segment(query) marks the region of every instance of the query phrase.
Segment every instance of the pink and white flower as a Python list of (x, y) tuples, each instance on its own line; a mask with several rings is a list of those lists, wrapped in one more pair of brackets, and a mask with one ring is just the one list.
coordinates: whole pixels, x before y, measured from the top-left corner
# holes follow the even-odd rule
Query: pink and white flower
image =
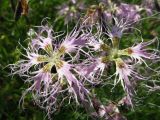
[(60, 49), (64, 49), (64, 52), (67, 53), (75, 52), (76, 51), (82, 47), (86, 45), (87, 41), (87, 35), (83, 34), (80, 34), (81, 30), (81, 28), (79, 29), (78, 30), (75, 26), (75, 29), (67, 35), (63, 41), (60, 46)]
[(28, 55), (22, 55), (27, 58), (25, 59), (23, 59), (19, 61), (15, 64), (11, 65), (12, 72), (13, 71), (15, 72), (12, 74), (19, 74), (21, 76), (25, 76), (25, 73), (26, 75), (29, 71), (31, 67), (39, 65), (40, 63), (47, 62), (48, 57), (44, 55), (39, 55), (38, 53), (31, 51), (31, 49), (30, 48), (26, 49), (26, 54)]
[(153, 60), (158, 58), (157, 52), (152, 49), (146, 49), (146, 47), (153, 43), (155, 41), (153, 38), (153, 40), (146, 42), (142, 42), (138, 44), (135, 46), (133, 46), (129, 48), (122, 50), (120, 50), (120, 54), (130, 56), (132, 59), (137, 60), (139, 61), (137, 62), (145, 62), (144, 59), (144, 58), (147, 59)]
[(133, 23), (138, 21), (140, 19), (140, 15), (139, 13), (140, 7), (138, 5), (134, 5), (122, 3), (117, 7), (116, 14), (116, 16), (120, 18), (118, 19), (122, 19), (129, 23)]
[(31, 43), (31, 47), (32, 46), (37, 50), (41, 49), (40, 48), (44, 50), (48, 53), (53, 50), (52, 46), (54, 41), (55, 41), (55, 39), (52, 34), (53, 34), (53, 29), (50, 27), (46, 25), (47, 26), (42, 26), (38, 27), (40, 31), (41, 32), (36, 33), (35, 31), (35, 35), (36, 37), (32, 39)]
[[(22, 95), (22, 99), (26, 93), (31, 92), (36, 103), (41, 107), (45, 109), (49, 112), (50, 111), (54, 111), (56, 108), (57, 101), (57, 97), (59, 97), (60, 93), (66, 96), (65, 98), (71, 97), (75, 98), (76, 102), (79, 103), (83, 104), (85, 108), (85, 104), (90, 104), (90, 93), (88, 89), (86, 89), (82, 81), (76, 78), (78, 73), (77, 72), (75, 76), (72, 72), (74, 71), (74, 65), (65, 60), (64, 56), (73, 52), (86, 45), (87, 36), (83, 34), (80, 34), (81, 30), (79, 29), (75, 29), (68, 35), (67, 36), (61, 44), (54, 40), (55, 37), (52, 36), (52, 29), (48, 27), (44, 26), (42, 26), (40, 33), (35, 36), (32, 40), (27, 49), (25, 49), (26, 51), (25, 59), (20, 61), (16, 64), (11, 67), (14, 72), (13, 74), (18, 74), (22, 76), (26, 77), (25, 82), (27, 82), (32, 85), (25, 91), (23, 97)], [(67, 96), (62, 93), (66, 92), (67, 90), (69, 93)], [(52, 46), (53, 44), (57, 46), (53, 50)], [(55, 72), (52, 71), (52, 69), (55, 69)], [(63, 98), (61, 102), (63, 102)]]
[(116, 74), (115, 72), (116, 77), (114, 82), (115, 86), (118, 82), (121, 82), (121, 86), (122, 85), (124, 90), (126, 93), (128, 97), (128, 99), (131, 105), (133, 106), (132, 101), (132, 97), (134, 94), (135, 93), (134, 88), (132, 84), (129, 79), (131, 77), (140, 78), (140, 76), (134, 71), (133, 70), (132, 65), (129, 65), (125, 63), (122, 59), (118, 58), (115, 62), (116, 62)]
[(81, 79), (84, 79), (91, 83), (91, 84), (95, 84), (95, 83), (97, 84), (101, 82), (100, 78), (103, 76), (103, 73), (106, 67), (106, 64), (102, 62), (102, 58), (96, 58), (92, 60), (87, 61), (89, 62), (88, 64), (86, 63), (85, 62), (80, 64), (76, 66), (76, 69), (79, 75), (84, 77)]
[(83, 85), (80, 81), (78, 81), (76, 77), (72, 74), (70, 70), (71, 70), (71, 66), (73, 65), (67, 64), (69, 63), (63, 61), (63, 66), (61, 68), (57, 69), (57, 71), (59, 75), (59, 79), (63, 79), (65, 77), (70, 87), (69, 87), (72, 93), (73, 91), (74, 95), (74, 96), (78, 104), (80, 101), (82, 104), (87, 101), (85, 100), (88, 99), (90, 93)]

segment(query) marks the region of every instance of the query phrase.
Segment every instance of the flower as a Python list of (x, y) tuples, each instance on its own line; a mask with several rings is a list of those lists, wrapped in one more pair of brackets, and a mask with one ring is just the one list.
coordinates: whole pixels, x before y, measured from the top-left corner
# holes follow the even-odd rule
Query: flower
[(151, 0), (143, 0), (142, 5), (142, 6), (144, 9), (145, 10), (146, 10), (147, 15), (150, 16), (153, 14), (156, 9), (156, 0), (155, 1)]
[(117, 7), (116, 12), (116, 16), (121, 20), (122, 19), (127, 22), (129, 23), (133, 23), (137, 22), (140, 18), (140, 14), (138, 13), (140, 8), (139, 7), (138, 5), (133, 5), (122, 3)]
[(58, 7), (59, 11), (59, 13), (58, 11), (59, 16), (63, 16), (65, 18), (64, 22), (65, 20), (65, 24), (67, 24), (71, 21), (74, 20), (78, 20), (80, 17), (80, 13), (83, 9), (84, 10), (85, 7), (83, 2), (76, 0), (71, 0), (69, 1), (67, 2), (69, 3), (65, 3)]
[(120, 112), (118, 108), (115, 104), (111, 102), (107, 105), (104, 105), (99, 102), (101, 101), (98, 101), (98, 100), (94, 98), (92, 101), (93, 105), (93, 109), (94, 108), (96, 112), (94, 112), (93, 111), (92, 116), (98, 119), (99, 118), (101, 118), (107, 120), (126, 120), (126, 119)]
[(82, 103), (86, 102), (86, 100), (89, 96), (90, 92), (84, 87), (82, 83), (78, 81), (74, 75), (72, 74), (70, 70), (71, 70), (71, 65), (65, 62), (63, 62), (63, 66), (59, 69), (57, 71), (59, 74), (59, 78), (63, 79), (61, 78), (65, 77), (70, 86), (70, 88), (69, 86), (70, 90), (74, 93), (75, 98), (77, 102), (78, 104), (80, 100), (81, 104)]
[[(130, 47), (123, 50), (121, 50), (118, 52), (122, 55), (126, 55), (129, 56), (133, 59), (138, 60), (138, 62), (145, 62), (143, 58), (149, 59), (152, 60), (158, 58), (158, 55), (156, 55), (157, 52), (151, 49), (146, 49), (146, 47), (153, 43), (154, 41), (155, 43), (155, 39), (152, 40), (147, 42), (142, 42), (138, 44), (135, 46)], [(154, 52), (151, 52), (152, 51)]]
[(113, 45), (115, 39), (119, 39), (118, 40), (122, 38), (122, 36), (124, 33), (125, 32), (131, 28), (131, 25), (133, 25), (123, 19), (120, 19), (116, 16), (113, 15), (111, 16), (114, 22), (114, 24), (112, 23), (113, 24), (108, 24), (104, 26), (108, 26), (105, 31), (105, 33), (109, 38), (110, 39), (111, 39)]
[[(39, 33), (31, 29), (28, 33), (31, 41), (29, 42), (28, 47), (24, 49), (26, 53), (22, 55), (25, 57), (11, 66), (13, 73), (11, 74), (18, 74), (24, 78), (26, 83), (29, 83), (29, 88), (23, 93), (22, 100), (28, 92), (31, 92), (34, 100), (40, 107), (45, 109), (49, 114), (55, 111), (63, 102), (67, 98), (73, 98), (77, 104), (82, 104), (90, 113), (94, 108), (97, 116), (108, 120), (111, 119), (116, 120), (125, 119), (119, 112), (118, 107), (114, 104), (103, 105), (91, 99), (95, 96), (93, 87), (96, 85), (105, 85), (111, 82), (107, 81), (113, 77), (115, 77), (114, 86), (120, 82), (125, 93), (125, 97), (118, 103), (133, 107), (133, 96), (136, 94), (135, 89), (135, 85), (136, 79), (141, 80), (148, 80), (135, 70), (135, 65), (140, 65), (134, 63), (144, 62), (147, 66), (145, 59), (152, 60), (159, 58), (157, 50), (151, 49), (145, 48), (152, 44), (155, 40), (147, 42), (142, 42), (125, 49), (119, 49), (121, 44), (120, 43), (126, 30), (134, 29), (136, 31), (141, 32), (136, 28), (132, 27), (132, 24), (136, 22), (140, 19), (139, 10), (139, 6), (126, 4), (125, 3), (113, 4), (109, 1), (105, 4), (108, 4), (110, 9), (105, 10), (104, 4), (99, 4), (99, 6), (94, 5), (89, 8), (81, 24), (78, 23), (74, 29), (65, 36), (60, 35), (52, 29), (52, 26), (44, 25), (38, 27)], [(79, 17), (79, 10), (76, 6), (77, 0), (71, 0), (69, 6), (65, 4), (58, 13), (66, 16), (65, 23), (66, 25), (74, 16), (77, 20)], [(115, 71), (114, 75), (108, 76), (108, 73), (113, 73), (114, 69)], [(107, 72), (106, 68), (111, 68), (109, 72)], [(159, 74), (159, 70), (152, 70), (155, 71)]]
[(40, 63), (47, 62), (48, 56), (44, 55), (39, 55), (30, 45), (27, 50), (26, 48), (26, 54), (28, 55), (24, 55), (23, 53), (23, 56), (27, 59), (23, 59), (19, 61), (15, 64), (12, 64), (10, 68), (12, 69), (13, 72), (14, 70), (13, 74), (19, 74), (21, 76), (25, 76), (27, 71), (27, 73), (28, 73), (31, 67), (39, 65)]
[(122, 59), (119, 58), (115, 61), (116, 65), (116, 77), (114, 82), (115, 86), (120, 80), (122, 87), (123, 85), (123, 88), (125, 91), (128, 97), (129, 102), (133, 107), (132, 100), (132, 96), (133, 96), (135, 92), (131, 82), (130, 83), (129, 77), (135, 77), (140, 78), (138, 74), (134, 71), (133, 70), (132, 66), (125, 63)]
[[(45, 71), (42, 69), (36, 72), (39, 73), (32, 78), (35, 79), (36, 84), (35, 85), (35, 89), (39, 91), (40, 90), (43, 88), (44, 89), (46, 90), (43, 90), (47, 92), (48, 90), (46, 89), (49, 89), (49, 86), (52, 82), (52, 76), (50, 72), (49, 71)], [(43, 84), (45, 85), (40, 85)]]
[[(102, 44), (104, 43), (102, 39), (100, 38), (99, 37), (99, 36), (94, 35), (96, 36), (91, 35), (89, 38), (89, 39), (87, 43), (88, 46), (91, 46), (94, 51), (96, 51), (100, 50)], [(98, 32), (97, 34), (99, 34)]]
[(72, 31), (67, 35), (63, 41), (60, 46), (60, 48), (63, 52), (63, 49), (65, 53), (69, 53), (74, 52), (78, 50), (82, 47), (86, 45), (87, 41), (87, 37), (88, 39), (87, 35), (83, 34), (79, 34), (81, 33), (81, 28), (78, 28), (78, 30), (76, 26), (73, 31)]
[[(75, 98), (76, 102), (81, 104), (85, 106), (86, 104), (90, 105), (90, 93), (88, 89), (87, 90), (82, 82), (82, 81), (77, 79), (76, 76), (79, 76), (77, 71), (76, 75), (71, 72), (76, 72), (75, 67), (73, 63), (73, 61), (65, 60), (65, 55), (68, 54), (75, 52), (86, 44), (86, 36), (82, 34), (81, 36), (80, 33), (80, 28), (78, 31), (74, 29), (73, 32), (69, 33), (69, 35), (67, 35), (62, 43), (58, 42), (55, 40), (56, 36), (52, 36), (52, 34), (51, 34), (53, 30), (49, 27), (45, 26), (41, 26), (40, 29), (40, 33), (36, 33), (36, 35), (31, 37), (31, 43), (29, 43), (28, 48), (24, 48), (26, 51), (25, 59), (21, 60), (16, 64), (11, 66), (12, 70), (14, 71), (13, 74), (18, 74), (22, 76), (26, 77), (25, 82), (27, 82), (32, 85), (24, 92), (22, 98), (27, 94), (25, 93), (31, 92), (36, 103), (42, 108), (46, 109), (47, 112), (48, 110), (48, 114), (53, 112), (56, 110), (59, 98), (60, 93), (67, 97), (64, 98), (71, 98), (69, 97)], [(67, 95), (62, 93), (66, 92), (67, 90), (69, 94), (66, 96)], [(55, 45), (54, 49), (52, 48), (53, 44)], [(63, 97), (62, 100), (60, 101), (63, 101)]]
[(49, 54), (52, 52), (55, 41), (55, 38), (58, 36), (53, 37), (53, 35), (52, 35), (54, 32), (52, 28), (47, 25), (43, 26), (43, 25), (39, 27), (37, 28), (39, 28), (39, 32), (38, 33), (34, 31), (34, 36), (32, 35), (31, 37), (30, 34), (28, 35), (32, 38), (29, 39), (31, 39), (31, 43), (30, 43), (33, 48), (38, 51), (39, 49), (43, 49), (45, 51)]
[(86, 64), (85, 62), (77, 65), (76, 68), (77, 71), (80, 76), (84, 76), (82, 77), (87, 80), (89, 83), (94, 84), (99, 84), (101, 82), (100, 78), (102, 77), (104, 69), (105, 69), (106, 65), (106, 64), (102, 62), (102, 58), (94, 58), (91, 60), (86, 60), (87, 62)]

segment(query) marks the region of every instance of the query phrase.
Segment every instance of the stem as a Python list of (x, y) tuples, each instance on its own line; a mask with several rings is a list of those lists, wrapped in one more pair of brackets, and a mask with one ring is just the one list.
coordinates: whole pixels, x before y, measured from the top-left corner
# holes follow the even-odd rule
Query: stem
[(112, 42), (113, 48), (117, 48), (118, 50), (119, 46), (119, 38), (118, 37), (114, 37), (112, 40)]

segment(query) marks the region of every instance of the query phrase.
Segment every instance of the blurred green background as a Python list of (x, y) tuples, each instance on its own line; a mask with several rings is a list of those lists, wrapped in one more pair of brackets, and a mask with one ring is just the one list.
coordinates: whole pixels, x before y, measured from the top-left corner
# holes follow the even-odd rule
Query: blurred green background
[[(22, 15), (18, 21), (14, 21), (14, 16), (15, 12), (12, 8), (11, 3), (12, 0), (0, 0), (0, 120), (42, 120), (46, 118), (46, 113), (35, 105), (31, 98), (29, 94), (26, 96), (24, 104), (24, 109), (18, 107), (19, 101), (21, 97), (22, 93), (27, 87), (23, 82), (21, 78), (17, 76), (9, 76), (10, 72), (9, 68), (5, 66), (9, 64), (15, 63), (20, 57), (20, 50), (22, 49), (18, 43), (19, 41), (23, 46), (27, 46), (27, 33), (32, 26), (37, 26), (41, 24), (41, 22), (45, 17), (49, 17), (48, 22), (54, 26), (54, 31), (64, 31), (67, 27), (62, 23), (64, 23), (63, 19), (59, 19), (59, 20), (55, 22), (57, 14), (57, 7), (67, 1), (65, 0), (30, 0), (29, 5), (29, 13), (26, 17)], [(137, 107), (135, 107), (134, 111), (128, 111), (122, 113), (130, 120), (160, 120), (160, 96), (159, 91), (157, 92), (147, 94), (145, 88), (143, 89), (139, 89), (138, 93), (138, 97), (142, 98)], [(74, 103), (70, 105), (63, 105), (59, 111), (52, 115), (53, 119), (58, 120), (85, 120), (90, 119), (82, 107), (75, 107)], [(145, 39), (149, 39), (153, 38), (155, 34), (160, 36), (160, 21), (158, 17), (157, 19), (153, 20), (145, 20), (138, 26), (141, 31), (142, 29), (142, 34)], [(117, 94), (121, 94), (119, 90), (114, 90), (112, 94), (107, 87), (97, 89), (98, 97), (105, 103), (107, 95), (107, 99), (114, 99)], [(142, 2), (139, 0), (122, 0), (128, 3), (140, 4)], [(89, 2), (93, 4), (99, 2), (92, 0), (85, 0), (86, 5), (89, 6)], [(16, 6), (18, 0), (13, 0), (14, 5)]]

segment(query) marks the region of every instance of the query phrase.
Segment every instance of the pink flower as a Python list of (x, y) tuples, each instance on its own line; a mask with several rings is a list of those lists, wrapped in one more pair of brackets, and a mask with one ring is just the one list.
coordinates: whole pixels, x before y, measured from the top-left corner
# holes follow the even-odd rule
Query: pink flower
[(103, 63), (101, 58), (96, 58), (92, 60), (87, 61), (90, 63), (86, 64), (85, 62), (80, 64), (76, 66), (77, 71), (80, 76), (84, 76), (82, 77), (84, 78), (89, 82), (92, 84), (96, 83), (97, 84), (101, 82), (100, 78), (102, 77), (104, 69), (105, 69), (106, 65), (107, 64)]
[(97, 119), (101, 119), (101, 118), (105, 120), (126, 120), (126, 119), (120, 112), (117, 106), (113, 103), (112, 102), (107, 105), (105, 105), (101, 104), (98, 100), (94, 98), (92, 101), (93, 105), (94, 108), (96, 112), (93, 112), (92, 115), (94, 117)]
[(43, 68), (37, 71), (32, 72), (31, 76), (27, 77), (29, 78), (24, 81), (27, 82), (32, 83), (32, 86), (30, 87), (24, 92), (22, 97), (21, 100), (23, 100), (25, 95), (29, 92), (31, 92), (33, 96), (34, 100), (41, 108), (46, 109), (46, 110), (48, 113), (49, 114), (55, 111), (57, 106), (57, 97), (61, 91), (61, 86), (60, 81), (54, 81), (55, 77), (54, 79), (52, 72), (51, 74), (50, 70), (52, 66), (48, 64), (46, 64)]
[(85, 6), (83, 1), (75, 0), (69, 0), (66, 2), (65, 0), (65, 3), (60, 6), (57, 7), (58, 10), (58, 14), (60, 17), (64, 17), (64, 21), (66, 25), (67, 24), (72, 21), (72, 22), (79, 19), (81, 17), (81, 13), (80, 12), (84, 10)]
[(139, 6), (137, 5), (133, 5), (122, 3), (121, 2), (120, 7), (119, 5), (116, 11), (116, 16), (120, 18), (118, 19), (122, 19), (129, 23), (133, 23), (138, 21), (140, 18), (140, 14), (138, 13), (139, 11)]
[[(121, 51), (120, 50), (120, 55), (122, 52), (123, 55), (127, 55), (131, 57), (133, 59), (138, 60), (138, 62), (145, 62), (144, 59), (144, 58), (153, 60), (154, 59), (158, 58), (158, 55), (156, 55), (157, 52), (152, 49), (153, 50), (144, 48), (146, 47), (153, 43), (155, 40), (154, 39), (148, 42), (142, 42), (138, 44), (135, 46), (125, 49)], [(154, 52), (151, 52), (152, 51)]]
[(54, 43), (55, 37), (52, 36), (53, 32), (53, 29), (50, 27), (46, 25), (47, 26), (43, 26), (43, 25), (39, 27), (38, 27), (40, 31), (41, 32), (36, 33), (35, 31), (35, 38), (33, 38), (31, 42), (31, 46), (32, 46), (37, 50), (41, 49), (40, 48), (44, 50), (48, 53), (53, 50), (52, 46), (53, 42), (52, 44), (53, 41)]
[(129, 102), (133, 107), (132, 101), (132, 97), (134, 94), (135, 93), (134, 88), (132, 84), (129, 79), (129, 77), (133, 77), (143, 79), (134, 71), (133, 70), (132, 66), (125, 63), (122, 59), (118, 58), (115, 62), (116, 62), (116, 71), (115, 75), (116, 73), (116, 78), (114, 82), (116, 83), (114, 83), (115, 85), (119, 82), (121, 82), (121, 86), (122, 85), (124, 90), (126, 93), (128, 97)]
[(96, 36), (92, 36), (90, 37), (89, 38), (89, 39), (87, 43), (88, 45), (94, 47), (92, 49), (95, 51), (100, 50), (102, 43), (103, 45), (103, 40), (98, 37), (96, 39)]
[(60, 49), (64, 49), (64, 52), (67, 53), (74, 52), (81, 48), (82, 47), (86, 45), (87, 41), (87, 35), (83, 34), (80, 34), (81, 30), (81, 28), (79, 29), (78, 30), (76, 26), (73, 31), (68, 34), (63, 41), (60, 46)]
[(83, 104), (84, 102), (89, 101), (86, 99), (88, 99), (90, 92), (84, 87), (82, 83), (78, 81), (76, 77), (72, 74), (70, 70), (71, 70), (71, 65), (66, 62), (63, 62), (63, 66), (57, 70), (57, 71), (59, 75), (59, 79), (63, 79), (65, 77), (70, 87), (69, 87), (72, 93), (73, 91), (74, 95), (74, 96), (77, 102), (78, 104), (79, 102)]
[(50, 72), (51, 71), (46, 71), (46, 72), (42, 69), (39, 71), (37, 71), (38, 74), (32, 78), (34, 79), (36, 84), (35, 85), (35, 89), (39, 91), (42, 89), (44, 89), (43, 92), (47, 92), (49, 90), (46, 90), (51, 88), (49, 87), (52, 83), (52, 76)]
[(117, 17), (112, 15), (112, 19), (114, 20), (114, 24), (105, 25), (110, 27), (107, 27), (105, 31), (107, 31), (105, 33), (108, 37), (109, 35), (109, 37), (112, 41), (112, 43), (115, 38), (116, 38), (120, 39), (126, 30), (127, 31), (130, 27), (132, 30), (131, 26), (132, 24), (127, 21), (123, 20), (125, 19), (120, 19)]
[[(47, 26), (42, 26), (38, 28), (40, 28), (40, 32), (38, 33), (34, 32), (36, 36), (31, 36), (32, 39), (31, 43), (29, 43), (28, 48), (24, 48), (26, 51), (25, 59), (18, 61), (18, 63), (14, 65), (12, 65), (13, 74), (18, 74), (25, 77), (25, 81), (31, 85), (24, 93), (22, 97), (23, 98), (26, 93), (31, 92), (33, 96), (34, 100), (40, 107), (46, 109), (50, 114), (50, 111), (54, 111), (55, 110), (58, 103), (57, 100), (61, 101), (60, 100), (56, 98), (61, 94), (66, 97), (61, 99), (62, 103), (64, 99), (74, 97), (77, 103), (82, 103), (85, 108), (85, 104), (89, 104), (90, 106), (90, 94), (89, 90), (85, 88), (83, 82), (82, 84), (82, 80), (79, 80), (75, 77), (79, 76), (77, 72), (75, 74), (71, 73), (74, 71), (74, 65), (70, 64), (74, 61), (69, 61), (65, 60), (65, 55), (78, 50), (86, 44), (87, 36), (83, 34), (80, 34), (81, 30), (76, 28), (68, 35), (65, 37), (64, 41), (60, 44), (61, 41), (55, 41), (56, 36), (52, 37), (52, 32), (53, 30)], [(64, 92), (68, 92), (70, 94), (63, 94)], [(72, 59), (72, 55), (68, 56)], [(51, 70), (55, 69), (55, 71), (54, 72)], [(54, 45), (54, 50), (53, 48)]]
[(19, 61), (15, 64), (11, 65), (12, 72), (13, 71), (15, 72), (12, 74), (19, 74), (21, 76), (26, 76), (26, 72), (30, 72), (29, 71), (31, 67), (39, 65), (40, 63), (47, 62), (48, 57), (44, 55), (39, 55), (39, 54), (32, 51), (31, 52), (31, 48), (27, 48), (29, 49), (26, 49), (26, 54), (28, 55), (22, 55), (27, 58), (25, 59), (23, 59)]

